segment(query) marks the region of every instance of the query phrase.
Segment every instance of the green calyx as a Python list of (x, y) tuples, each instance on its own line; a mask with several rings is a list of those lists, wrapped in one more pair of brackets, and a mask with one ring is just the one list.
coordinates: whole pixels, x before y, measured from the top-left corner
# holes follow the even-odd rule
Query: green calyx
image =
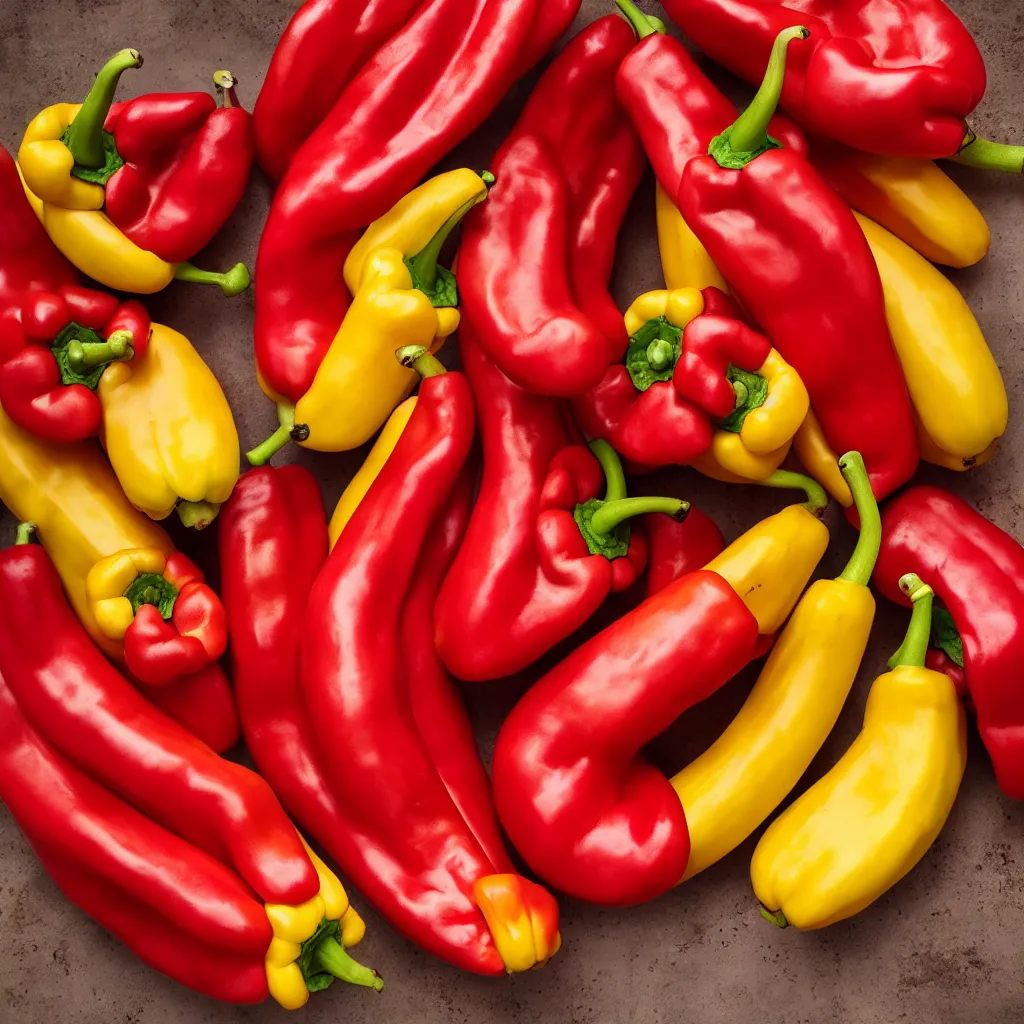
[(860, 533), (853, 555), (839, 579), (845, 581), (867, 586), (879, 555), (882, 533), (880, 515), (867, 472), (863, 458), (859, 452), (849, 452), (840, 458), (838, 463), (842, 474), (850, 488), (860, 521)]
[(130, 601), (134, 614), (144, 605), (152, 605), (156, 607), (165, 621), (171, 619), (178, 594), (177, 588), (164, 577), (153, 573), (144, 573), (135, 578), (122, 595)]
[(930, 646), (944, 652), (958, 668), (964, 669), (964, 650), (962, 638), (949, 611), (942, 607), (933, 606), (930, 635)]
[(912, 573), (903, 576), (899, 582), (900, 590), (911, 599), (913, 607), (911, 619), (904, 642), (888, 663), (890, 669), (901, 667), (924, 667), (932, 625), (932, 617), (934, 593), (917, 575)]
[(666, 34), (666, 26), (661, 20), (640, 10), (632, 0), (614, 0), (621, 12), (633, 29), (639, 41), (654, 34)]
[(354, 960), (343, 947), (340, 937), (341, 933), (340, 921), (323, 918), (313, 935), (303, 943), (297, 961), (308, 989), (312, 993), (326, 990), (337, 979), (353, 984), (372, 988), (379, 993), (384, 988), (384, 981), (373, 971)]
[(758, 373), (743, 370), (730, 364), (726, 374), (727, 379), (732, 383), (736, 399), (736, 404), (733, 412), (718, 424), (720, 429), (734, 433), (739, 433), (747, 416), (755, 409), (763, 406), (768, 396), (768, 381)]
[(771, 911), (762, 906), (759, 908), (762, 918), (778, 928), (784, 928), (788, 927), (788, 921), (781, 910), (775, 911)]
[[(101, 134), (102, 139), (103, 161), (99, 167), (89, 167), (76, 163), (71, 170), (72, 176), (93, 184), (105, 186), (111, 177), (124, 166), (124, 161), (117, 149), (115, 140), (112, 134), (104, 130)], [(70, 126), (62, 135), (61, 140), (70, 149), (69, 140)]]
[(708, 152), (722, 168), (740, 170), (769, 150), (782, 148), (782, 144), (768, 134), (768, 126), (778, 107), (785, 78), (786, 56), (789, 44), (796, 39), (806, 39), (811, 33), (804, 26), (794, 26), (783, 31), (776, 37), (763, 81), (752, 102), (732, 126), (711, 141)]
[(671, 380), (682, 351), (682, 329), (671, 323), (665, 316), (646, 321), (629, 340), (625, 363), (626, 368), (636, 389), (641, 392), (648, 390), (654, 383)]
[(131, 331), (115, 331), (105, 341), (94, 331), (72, 322), (65, 326), (57, 336), (51, 349), (61, 374), (61, 380), (64, 385), (79, 384), (92, 390), (96, 389), (107, 365), (112, 362), (132, 359), (134, 355)]

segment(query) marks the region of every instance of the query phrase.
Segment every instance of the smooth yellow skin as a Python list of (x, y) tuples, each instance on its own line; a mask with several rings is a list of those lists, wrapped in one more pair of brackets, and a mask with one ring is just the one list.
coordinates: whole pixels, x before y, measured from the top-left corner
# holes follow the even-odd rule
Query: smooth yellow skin
[(366, 263), (375, 250), (386, 247), (400, 250), (404, 256), (411, 257), (423, 250), (453, 214), (468, 203), (484, 201), (488, 192), (487, 185), (477, 173), (464, 167), (435, 176), (402, 198), (390, 211), (370, 225), (350, 252), (345, 262), (343, 273), (346, 284), (353, 295), (359, 287)]
[(37, 537), (53, 561), (76, 614), (94, 640), (109, 656), (120, 657), (122, 645), (107, 638), (99, 627), (86, 591), (86, 580), (95, 562), (125, 549), (154, 548), (167, 555), (175, 549), (164, 531), (130, 504), (100, 448), (93, 442), (51, 445), (23, 431), (0, 409), (0, 499), (18, 520), (35, 522)]
[(92, 211), (102, 209), (105, 199), (105, 191), (102, 186), (80, 180), (72, 175), (75, 161), (70, 149), (61, 141), (61, 137), (81, 109), (81, 104), (59, 103), (43, 109), (28, 125), (19, 150), (18, 159), (26, 185), (41, 201), (62, 206), (68, 209)]
[(847, 918), (866, 908), (914, 867), (939, 834), (953, 806), (966, 764), (966, 722), (963, 708), (948, 677), (921, 667), (902, 666), (877, 678), (869, 694), (862, 732), (834, 768), (794, 803), (770, 826), (755, 849), (750, 872), (756, 896), (769, 911), (782, 910), (788, 923), (800, 929), (817, 929)]
[(998, 450), (1000, 443), (998, 439), (993, 441), (987, 449), (975, 456), (966, 458), (943, 451), (930, 436), (925, 429), (919, 417), (915, 414), (915, 423), (920, 457), (923, 461), (937, 465), (956, 472), (965, 472), (983, 466), (992, 459)]
[(116, 641), (122, 641), (134, 618), (134, 612), (130, 600), (122, 595), (138, 576), (145, 574), (162, 575), (166, 566), (166, 558), (163, 552), (155, 548), (140, 548), (120, 551), (101, 559), (93, 565), (86, 579), (86, 595), (92, 606), (98, 627), (106, 638)]
[(624, 315), (624, 321), (627, 333), (631, 337), (649, 321), (663, 317), (676, 327), (683, 328), (704, 311), (704, 300), (699, 290), (694, 288), (682, 288), (671, 290), (662, 289), (643, 293), (633, 302)]
[(801, 464), (808, 474), (825, 488), (834, 499), (847, 508), (853, 505), (853, 497), (849, 487), (841, 473), (838, 464), (838, 456), (830, 447), (813, 410), (808, 410), (805, 420), (794, 437), (794, 448)]
[(670, 290), (689, 288), (700, 290), (707, 287), (716, 287), (728, 293), (728, 287), (706, 250), (684, 219), (673, 201), (659, 184), (656, 188), (656, 216), (659, 247), (665, 283)]
[(418, 345), (430, 348), (456, 330), (459, 318), (458, 309), (433, 307), (425, 294), (414, 287), (401, 250), (387, 247), (375, 250), (368, 259), (353, 302), (307, 393), (295, 405), (295, 422), (309, 426), (309, 438), (300, 445), (318, 451), (348, 451), (367, 442), (420, 379), (414, 370), (401, 366), (394, 353), (403, 346)]
[(112, 465), (130, 501), (153, 519), (165, 519), (181, 500), (219, 505), (228, 499), (239, 474), (239, 441), (230, 408), (216, 378), (183, 334), (155, 323), (146, 352), (130, 361), (111, 363), (101, 377), (98, 392), (103, 408), (103, 440)]
[(398, 442), (417, 404), (417, 398), (413, 395), (395, 409), (377, 438), (369, 454), (340, 497), (329, 524), (329, 540), (332, 549), (347, 524), (384, 466)]
[(971, 459), (985, 451), (1006, 430), (1008, 413), (1007, 397), (1001, 374), (977, 322), (959, 291), (946, 277), (906, 243), (859, 213), (857, 218), (871, 248), (882, 280), (888, 324), (905, 374), (911, 398), (924, 429), (939, 449), (956, 458)]
[(684, 809), (691, 842), (690, 859), (682, 881), (688, 880), (739, 846), (781, 803), (805, 773), (837, 721), (857, 675), (873, 623), (876, 604), (867, 586), (841, 580), (818, 580), (804, 595), (775, 645), (753, 689), (734, 720), (710, 748), (671, 780)]
[(717, 572), (730, 584), (756, 618), (761, 635), (775, 633), (780, 629), (794, 607), (827, 547), (830, 535), (824, 524), (802, 505), (792, 505), (754, 526), (708, 564), (705, 568)]

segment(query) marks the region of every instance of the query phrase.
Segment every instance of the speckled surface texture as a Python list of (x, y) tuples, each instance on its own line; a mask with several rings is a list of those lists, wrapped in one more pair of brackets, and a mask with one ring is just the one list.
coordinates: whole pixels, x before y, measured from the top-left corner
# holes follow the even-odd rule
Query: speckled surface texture
[[(379, 969), (388, 982), (382, 996), (338, 987), (313, 999), (297, 1018), (317, 1022), (556, 1022), (578, 1024), (717, 1022), (885, 1024), (1007, 1024), (1024, 1019), (1024, 808), (1000, 796), (980, 742), (972, 734), (969, 766), (956, 807), (938, 842), (909, 877), (862, 915), (817, 934), (780, 933), (759, 918), (747, 877), (752, 841), (689, 884), (642, 908), (614, 913), (563, 901), (563, 949), (542, 972), (499, 981), (467, 976), (423, 954), (397, 935), (353, 892), (370, 928), (359, 958)], [(0, 142), (14, 150), (31, 115), (48, 102), (82, 96), (102, 59), (126, 44), (144, 51), (145, 70), (124, 78), (123, 93), (205, 87), (214, 68), (229, 67), (240, 77), (240, 96), (251, 107), (277, 38), (296, 4), (290, 0), (0, 0)], [(0, 1022), (6, 1024), (199, 1024), (282, 1020), (276, 1005), (232, 1009), (193, 994), (147, 968), (62, 898), (36, 861), (4, 809), (0, 808)], [(982, 266), (955, 275), (1005, 372), (1012, 424), (996, 461), (968, 478), (941, 477), (1002, 526), (1024, 540), (1024, 462), (1015, 451), (1024, 437), (1024, 295), (1020, 285), (1024, 251), (1019, 232), (1023, 182), (955, 168), (951, 172), (981, 206), (993, 226), (994, 250)], [(217, 374), (234, 408), (243, 445), (253, 444), (274, 426), (274, 411), (256, 388), (252, 363), (252, 297), (227, 300), (209, 290), (176, 285), (149, 303), (153, 316), (188, 334)], [(1016, 0), (951, 0), (979, 41), (990, 71), (990, 91), (973, 121), (980, 134), (1009, 141), (1024, 142), (1020, 121), (1024, 14)], [(653, 181), (643, 185), (621, 240), (614, 290), (624, 307), (637, 292), (661, 285), (654, 230)], [(882, 604), (867, 658), (843, 717), (807, 776), (813, 781), (839, 757), (859, 728), (867, 688), (899, 641), (907, 613)], [(748, 672), (658, 740), (651, 754), (666, 770), (677, 769), (706, 747), (728, 721), (754, 679)], [(687, 471), (660, 474), (658, 486), (690, 498), (717, 517), (731, 538), (782, 503), (778, 496), (712, 484)], [(242, 206), (199, 262), (218, 267), (243, 258), (251, 267), (271, 190), (257, 172)], [(498, 724), (528, 679), (467, 691), (482, 747), (488, 754)], [(519, 85), (490, 123), (445, 163), (484, 166), (525, 98), (528, 84)], [(298, 456), (318, 473), (329, 508), (362, 456)], [(834, 542), (821, 573), (833, 575), (853, 547), (853, 531), (833, 518)], [(585, 0), (577, 27), (609, 11), (611, 0)], [(184, 542), (208, 566), (212, 543), (206, 537)], [(0, 538), (11, 537), (11, 519), (0, 520)], [(720, 80), (738, 98), (746, 94), (723, 75)]]

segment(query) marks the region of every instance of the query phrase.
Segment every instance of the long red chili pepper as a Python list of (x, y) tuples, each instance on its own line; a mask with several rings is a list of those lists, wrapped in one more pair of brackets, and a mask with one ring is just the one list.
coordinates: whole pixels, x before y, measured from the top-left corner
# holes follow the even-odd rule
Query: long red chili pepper
[(927, 579), (945, 607), (935, 610), (932, 644), (947, 656), (930, 658), (930, 665), (948, 673), (955, 684), (965, 684), (976, 713), (979, 731), (993, 762), (999, 787), (1010, 797), (1024, 800), (1024, 688), (1020, 680), (1020, 667), (1024, 652), (1024, 547), (957, 496), (937, 487), (919, 486), (905, 491), (886, 505), (883, 511), (883, 541), (873, 580), (885, 596), (904, 605), (910, 604), (897, 585), (900, 574), (913, 572)]
[(765, 128), (778, 100), (789, 42), (806, 37), (806, 29), (794, 28), (780, 35), (761, 91), (741, 118), (714, 141), (709, 154), (686, 164), (678, 199), (682, 213), (746, 309), (804, 381), (828, 442), (835, 451), (859, 450), (863, 454), (876, 498), (884, 498), (913, 475), (918, 457), (913, 414), (904, 378), (887, 326), (882, 290), (875, 262), (851, 211), (804, 158), (768, 138)]

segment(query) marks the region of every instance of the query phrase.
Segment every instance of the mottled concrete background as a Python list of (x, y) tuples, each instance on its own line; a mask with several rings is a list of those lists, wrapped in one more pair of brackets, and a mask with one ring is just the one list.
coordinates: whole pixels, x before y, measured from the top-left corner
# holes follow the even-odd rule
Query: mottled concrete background
[[(1023, 854), (1024, 809), (1000, 796), (978, 737), (972, 736), (970, 763), (957, 806), (938, 842), (912, 874), (871, 909), (822, 933), (779, 932), (760, 919), (747, 876), (753, 841), (688, 885), (643, 908), (613, 913), (563, 901), (563, 951), (544, 971), (501, 981), (469, 977), (418, 951), (395, 933), (353, 892), (370, 928), (359, 957), (379, 969), (388, 982), (382, 996), (338, 986), (313, 1000), (299, 1015), (310, 1022), (557, 1022), (577, 1024), (716, 1022), (887, 1024), (1007, 1024), (1024, 1019), (1024, 881), (1016, 859)], [(240, 97), (251, 106), (293, 0), (0, 0), (0, 142), (14, 150), (31, 115), (48, 102), (82, 97), (102, 60), (122, 46), (133, 45), (145, 54), (145, 69), (124, 77), (123, 94), (206, 87), (213, 69), (229, 66), (240, 78)], [(63, 899), (36, 861), (6, 812), (0, 809), (0, 1023), (5, 1024), (195, 1024), (283, 1020), (276, 1005), (235, 1009), (199, 997), (150, 970)], [(967, 496), (998, 523), (1024, 540), (1020, 493), (1024, 463), (1015, 450), (1024, 435), (1024, 298), (1019, 281), (1024, 254), (1020, 233), (1023, 182), (955, 168), (951, 171), (983, 209), (993, 227), (993, 251), (982, 266), (956, 275), (1005, 373), (1013, 420), (998, 459), (969, 478), (923, 471)], [(252, 364), (252, 296), (227, 300), (210, 290), (175, 285), (149, 304), (154, 317), (187, 333), (221, 379), (235, 412), (244, 448), (264, 437), (275, 424), (273, 409), (256, 388)], [(989, 66), (990, 91), (973, 121), (979, 134), (1024, 143), (1020, 124), (1024, 19), (1016, 0), (950, 0), (979, 40)], [(654, 228), (653, 178), (641, 188), (622, 238), (614, 288), (623, 308), (637, 292), (661, 285)], [(663, 473), (656, 486), (689, 497), (717, 517), (731, 537), (783, 503), (777, 495), (713, 485), (687, 470)], [(839, 757), (859, 728), (865, 695), (906, 626), (906, 613), (883, 604), (864, 668), (842, 719), (807, 777), (813, 781)], [(754, 677), (748, 673), (658, 741), (652, 754), (668, 771), (680, 767), (710, 743), (738, 707)], [(269, 199), (269, 185), (257, 172), (242, 207), (199, 262), (214, 268), (253, 259)], [(517, 87), (497, 115), (446, 162), (484, 167), (526, 96), (528, 83)], [(526, 682), (467, 690), (483, 749), (488, 753), (500, 721)], [(362, 456), (318, 456), (290, 451), (315, 470), (332, 505)], [(821, 572), (834, 575), (852, 548), (853, 533), (834, 519), (834, 543)], [(611, 9), (611, 0), (585, 0), (576, 28)], [(185, 542), (209, 566), (211, 543)], [(725, 75), (717, 76), (738, 99), (746, 93)], [(8, 515), (0, 522), (0, 538), (11, 538)]]

